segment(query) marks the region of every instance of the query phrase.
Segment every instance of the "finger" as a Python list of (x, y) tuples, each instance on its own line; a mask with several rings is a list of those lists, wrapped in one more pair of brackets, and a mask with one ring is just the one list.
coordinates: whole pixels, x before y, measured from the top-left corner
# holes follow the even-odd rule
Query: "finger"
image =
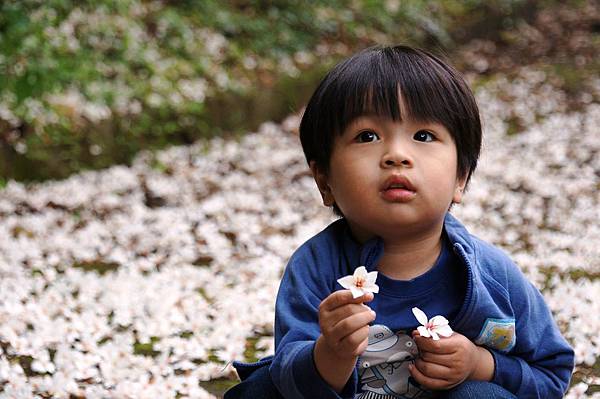
[(340, 290), (331, 294), (321, 302), (320, 310), (330, 311), (341, 306), (348, 304), (353, 303), (357, 304), (371, 301), (373, 298), (373, 294), (369, 293), (357, 298), (353, 298), (350, 290)]
[(420, 351), (425, 351), (438, 354), (449, 354), (454, 353), (455, 349), (454, 341), (450, 341), (452, 337), (446, 338), (440, 338), (439, 340), (435, 340), (432, 338), (427, 337), (423, 337), (417, 334), (414, 338), (416, 344)]
[[(372, 322), (375, 318), (374, 312), (362, 312), (355, 314), (343, 319), (333, 326), (329, 332), (329, 336), (335, 340), (340, 341), (347, 336), (352, 334), (356, 331), (366, 326), (368, 330), (368, 324)], [(323, 333), (326, 334), (325, 330)], [(368, 337), (368, 331), (367, 334)]]
[(411, 375), (420, 385), (424, 386), (429, 389), (437, 390), (442, 389), (446, 389), (451, 384), (447, 381), (442, 379), (432, 378), (427, 376), (420, 372), (416, 366), (410, 363), (409, 367), (409, 371)]
[(322, 318), (331, 324), (335, 324), (340, 321), (352, 315), (357, 314), (363, 312), (369, 312), (373, 311), (367, 306), (362, 304), (355, 304), (350, 304), (344, 305), (330, 311), (326, 311)]
[(432, 378), (444, 380), (448, 380), (451, 370), (449, 367), (435, 363), (427, 362), (421, 359), (417, 359), (414, 364), (420, 373), (427, 377)]
[[(370, 323), (376, 318), (374, 312), (369, 309), (358, 309), (354, 308), (354, 312), (347, 309), (343, 310), (346, 306), (336, 309), (334, 314), (326, 312), (319, 318), (319, 326), (323, 334), (330, 339), (334, 338), (339, 340), (350, 333), (354, 330)], [(356, 319), (352, 316), (363, 314), (363, 318)]]
[(355, 356), (360, 356), (366, 349), (368, 345), (368, 335), (369, 331), (368, 326), (364, 326), (343, 338), (339, 346), (339, 351), (345, 354)]
[(419, 358), (424, 361), (430, 363), (435, 363), (443, 366), (450, 367), (456, 361), (454, 354), (439, 354), (431, 352), (425, 351), (419, 351)]

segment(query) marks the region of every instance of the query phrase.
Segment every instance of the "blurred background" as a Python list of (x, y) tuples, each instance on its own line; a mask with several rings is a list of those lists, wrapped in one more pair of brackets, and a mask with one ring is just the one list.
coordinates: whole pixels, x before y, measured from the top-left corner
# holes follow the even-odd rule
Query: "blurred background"
[(273, 306), (281, 274), (292, 251), (332, 220), (332, 212), (321, 206), (296, 136), (299, 113), (320, 79), (336, 62), (363, 48), (378, 44), (411, 44), (442, 54), (464, 74), (475, 92), (483, 115), (486, 146), (465, 203), (452, 210), (478, 235), (507, 251), (545, 296), (562, 332), (576, 350), (576, 368), (567, 398), (600, 398), (600, 224), (600, 0), (332, 0), (328, 1), (260, 0), (0, 0), (0, 398), (58, 397), (217, 398), (238, 381), (231, 360), (253, 361), (273, 352)]
[[(598, 74), (600, 21), (597, 0), (471, 0), (467, 1), (373, 0), (334, 1), (183, 0), (179, 1), (113, 0), (74, 1), (66, 0), (3, 0), (0, 6), (0, 187), (10, 179), (25, 181), (63, 178), (82, 169), (96, 169), (115, 164), (127, 164), (140, 149), (157, 149), (172, 144), (189, 144), (200, 138), (238, 135), (253, 130), (265, 120), (278, 121), (290, 113), (298, 112), (323, 74), (333, 64), (357, 50), (374, 44), (409, 43), (447, 55), (463, 72), (470, 74), (476, 86), (501, 74), (510, 74), (516, 66), (533, 65), (547, 73), (547, 79), (570, 94), (570, 106), (577, 107), (580, 91)], [(512, 122), (515, 132), (522, 128), (517, 118)]]

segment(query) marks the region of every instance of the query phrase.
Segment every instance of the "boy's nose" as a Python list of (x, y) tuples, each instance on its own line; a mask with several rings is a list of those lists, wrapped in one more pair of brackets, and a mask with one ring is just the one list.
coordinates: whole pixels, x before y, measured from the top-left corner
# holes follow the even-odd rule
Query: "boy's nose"
[(409, 166), (413, 164), (407, 159), (405, 159), (399, 162), (393, 159), (388, 159), (384, 161), (384, 166), (390, 167), (394, 166), (398, 166), (402, 165), (403, 166)]
[(404, 152), (398, 149), (389, 149), (383, 156), (381, 161), (381, 165), (383, 168), (398, 167), (400, 166), (405, 167), (412, 167), (413, 163), (410, 157)]

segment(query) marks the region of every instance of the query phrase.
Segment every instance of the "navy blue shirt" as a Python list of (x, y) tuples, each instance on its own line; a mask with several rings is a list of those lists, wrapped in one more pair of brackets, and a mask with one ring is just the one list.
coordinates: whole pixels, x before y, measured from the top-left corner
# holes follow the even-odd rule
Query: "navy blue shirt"
[[(368, 305), (379, 315), (394, 315), (394, 323), (387, 326), (394, 331), (401, 329), (411, 331), (420, 325), (411, 311), (412, 307), (417, 307), (424, 311), (429, 318), (439, 314), (450, 320), (450, 326), (457, 315), (464, 301), (466, 286), (465, 268), (451, 248), (445, 233), (442, 242), (442, 249), (433, 267), (423, 274), (410, 280), (396, 280), (379, 273), (376, 283), (380, 289), (374, 300)], [(379, 322), (376, 318), (375, 323)]]

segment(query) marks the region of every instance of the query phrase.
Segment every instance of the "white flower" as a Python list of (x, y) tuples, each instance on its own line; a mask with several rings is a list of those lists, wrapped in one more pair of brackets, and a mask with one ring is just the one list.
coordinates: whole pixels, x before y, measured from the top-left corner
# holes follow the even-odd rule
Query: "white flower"
[(435, 340), (439, 340), (439, 335), (446, 337), (451, 336), (453, 332), (449, 324), (448, 320), (444, 317), (439, 315), (434, 317), (429, 320), (424, 312), (417, 307), (413, 307), (412, 310), (413, 313), (417, 319), (422, 325), (417, 328), (420, 335), (424, 337), (431, 337)]
[(353, 298), (357, 298), (369, 292), (375, 293), (379, 293), (379, 287), (375, 283), (377, 276), (377, 272), (368, 272), (364, 266), (359, 266), (354, 272), (354, 274), (343, 277), (336, 281), (345, 288), (351, 290)]

